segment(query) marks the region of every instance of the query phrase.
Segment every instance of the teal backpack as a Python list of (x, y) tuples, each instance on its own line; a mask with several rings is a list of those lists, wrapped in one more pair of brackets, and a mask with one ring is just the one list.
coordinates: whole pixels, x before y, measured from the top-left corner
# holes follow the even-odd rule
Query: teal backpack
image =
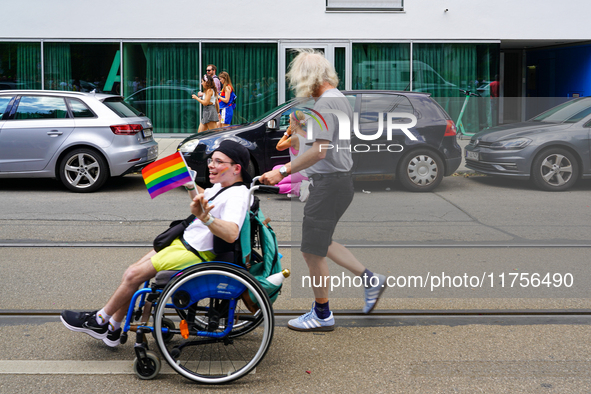
[[(240, 241), (242, 253), (242, 260), (248, 270), (258, 281), (266, 291), (272, 303), (277, 299), (282, 286), (277, 286), (269, 282), (266, 278), (273, 274), (281, 272), (282, 270), (276, 235), (274, 231), (269, 225), (265, 217), (259, 208), (259, 199), (255, 196), (255, 201), (248, 213), (240, 233)], [(251, 293), (250, 295), (252, 300), (256, 299)]]

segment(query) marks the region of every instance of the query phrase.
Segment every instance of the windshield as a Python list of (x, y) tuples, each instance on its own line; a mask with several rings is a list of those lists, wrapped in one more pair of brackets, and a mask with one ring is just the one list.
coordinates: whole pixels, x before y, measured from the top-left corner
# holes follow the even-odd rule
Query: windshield
[(252, 123), (260, 122), (261, 121), (273, 113), (290, 105), (296, 100), (294, 99), (284, 103), (277, 107), (275, 107), (261, 115), (251, 122)]
[(533, 118), (532, 121), (558, 123), (575, 123), (591, 114), (591, 98), (580, 98), (565, 103), (549, 110)]

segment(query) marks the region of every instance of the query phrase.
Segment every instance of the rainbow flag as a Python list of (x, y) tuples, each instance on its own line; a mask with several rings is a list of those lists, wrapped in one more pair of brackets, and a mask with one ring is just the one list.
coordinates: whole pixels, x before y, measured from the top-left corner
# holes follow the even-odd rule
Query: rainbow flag
[(180, 152), (179, 152), (156, 161), (145, 167), (142, 171), (142, 175), (149, 193), (152, 199), (159, 195), (171, 190), (188, 182), (192, 181), (189, 171)]

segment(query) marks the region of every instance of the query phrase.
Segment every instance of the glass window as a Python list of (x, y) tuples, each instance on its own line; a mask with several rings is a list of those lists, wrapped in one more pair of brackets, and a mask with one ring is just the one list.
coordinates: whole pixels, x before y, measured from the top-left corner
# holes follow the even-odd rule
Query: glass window
[(370, 1), (356, 0), (326, 0), (326, 10), (329, 11), (403, 11), (403, 0), (374, 0)]
[(272, 108), (270, 109), (266, 112), (262, 114), (258, 117), (252, 121), (252, 123), (261, 121), (263, 120), (270, 115), (278, 110), (292, 105), (293, 100), (284, 103), (277, 107)]
[(41, 89), (41, 67), (40, 58), (41, 52), (39, 43), (0, 43), (0, 90), (15, 89)]
[(93, 91), (120, 94), (119, 71), (119, 43), (44, 43), (45, 88), (51, 90), (63, 90), (88, 92)]
[(203, 69), (200, 75), (204, 75), (207, 64), (215, 64), (218, 76), (223, 70), (227, 72), (231, 78), (235, 93), (237, 95), (236, 106), (232, 120), (232, 124), (239, 124), (251, 122), (262, 114), (277, 106), (278, 96), (277, 76), (278, 68), (278, 49), (276, 43), (229, 43), (225, 44), (215, 43), (207, 43), (202, 45), (202, 61)]
[(482, 86), (493, 81), (498, 73), (499, 61), (499, 44), (427, 43), (415, 43), (413, 47), (413, 75), (412, 90), (431, 93), (432, 97), (438, 102), (463, 129), (459, 131), (468, 134), (472, 134), (496, 124), (496, 110), (489, 97), (469, 97), (459, 123), (458, 119), (467, 96), (461, 90), (486, 95)]
[(399, 95), (379, 94), (363, 94), (362, 99), (359, 123), (371, 123), (378, 122), (380, 113), (382, 113), (382, 117), (385, 126), (387, 119), (386, 114), (391, 112), (414, 113), (414, 110), (410, 102), (407, 97)]
[(336, 47), (334, 51), (334, 55), (335, 59), (334, 63), (335, 69), (339, 78), (339, 84), (337, 88), (340, 90), (345, 90), (346, 68), (346, 49), (343, 47)]
[(410, 87), (410, 44), (402, 43), (359, 43), (352, 46), (352, 88), (356, 90), (408, 90)]
[(587, 98), (583, 98), (570, 101), (551, 109), (531, 119), (534, 121), (557, 123), (575, 123), (581, 120), (590, 114), (591, 114), (591, 99)]
[(123, 118), (132, 117), (143, 116), (143, 114), (135, 108), (128, 103), (124, 101), (121, 97), (112, 97), (104, 100), (103, 102), (106, 106), (112, 110), (119, 116)]
[(312, 108), (314, 105), (314, 100), (309, 100), (301, 101), (297, 99), (298, 102), (296, 106), (288, 105), (289, 108), (283, 111), (279, 119), (279, 130), (285, 131), (289, 128), (290, 124), (290, 115), (295, 111), (299, 110), (304, 112), (307, 119), (309, 119), (310, 111), (305, 108)]
[(63, 98), (57, 97), (25, 96), (20, 99), (16, 112), (15, 119), (37, 119), (60, 118), (66, 118), (68, 114), (66, 105)]
[(0, 97), (0, 119), (6, 110), (9, 103), (12, 98), (12, 96), (4, 96)]
[(199, 44), (169, 43), (154, 43), (144, 44), (130, 43), (124, 45), (123, 57), (124, 61), (124, 74), (123, 93), (126, 102), (138, 111), (145, 113), (152, 121), (155, 133), (196, 133), (199, 125), (199, 102), (191, 98), (191, 92), (199, 90), (199, 84), (200, 74), (205, 74), (199, 71)]
[(75, 99), (68, 98), (67, 100), (72, 113), (74, 118), (91, 118), (95, 117), (95, 115), (86, 104), (79, 100)]

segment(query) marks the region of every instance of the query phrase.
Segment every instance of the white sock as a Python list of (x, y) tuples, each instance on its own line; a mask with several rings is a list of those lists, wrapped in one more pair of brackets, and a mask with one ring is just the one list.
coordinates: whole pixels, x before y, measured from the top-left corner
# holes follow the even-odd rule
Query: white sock
[(107, 314), (103, 308), (95, 314), (97, 315), (95, 316), (97, 324), (101, 325), (101, 326), (106, 324), (112, 316), (108, 315)]
[(121, 323), (123, 322), (118, 322), (116, 321), (111, 317), (109, 321), (108, 331), (112, 332), (116, 331), (121, 327)]

